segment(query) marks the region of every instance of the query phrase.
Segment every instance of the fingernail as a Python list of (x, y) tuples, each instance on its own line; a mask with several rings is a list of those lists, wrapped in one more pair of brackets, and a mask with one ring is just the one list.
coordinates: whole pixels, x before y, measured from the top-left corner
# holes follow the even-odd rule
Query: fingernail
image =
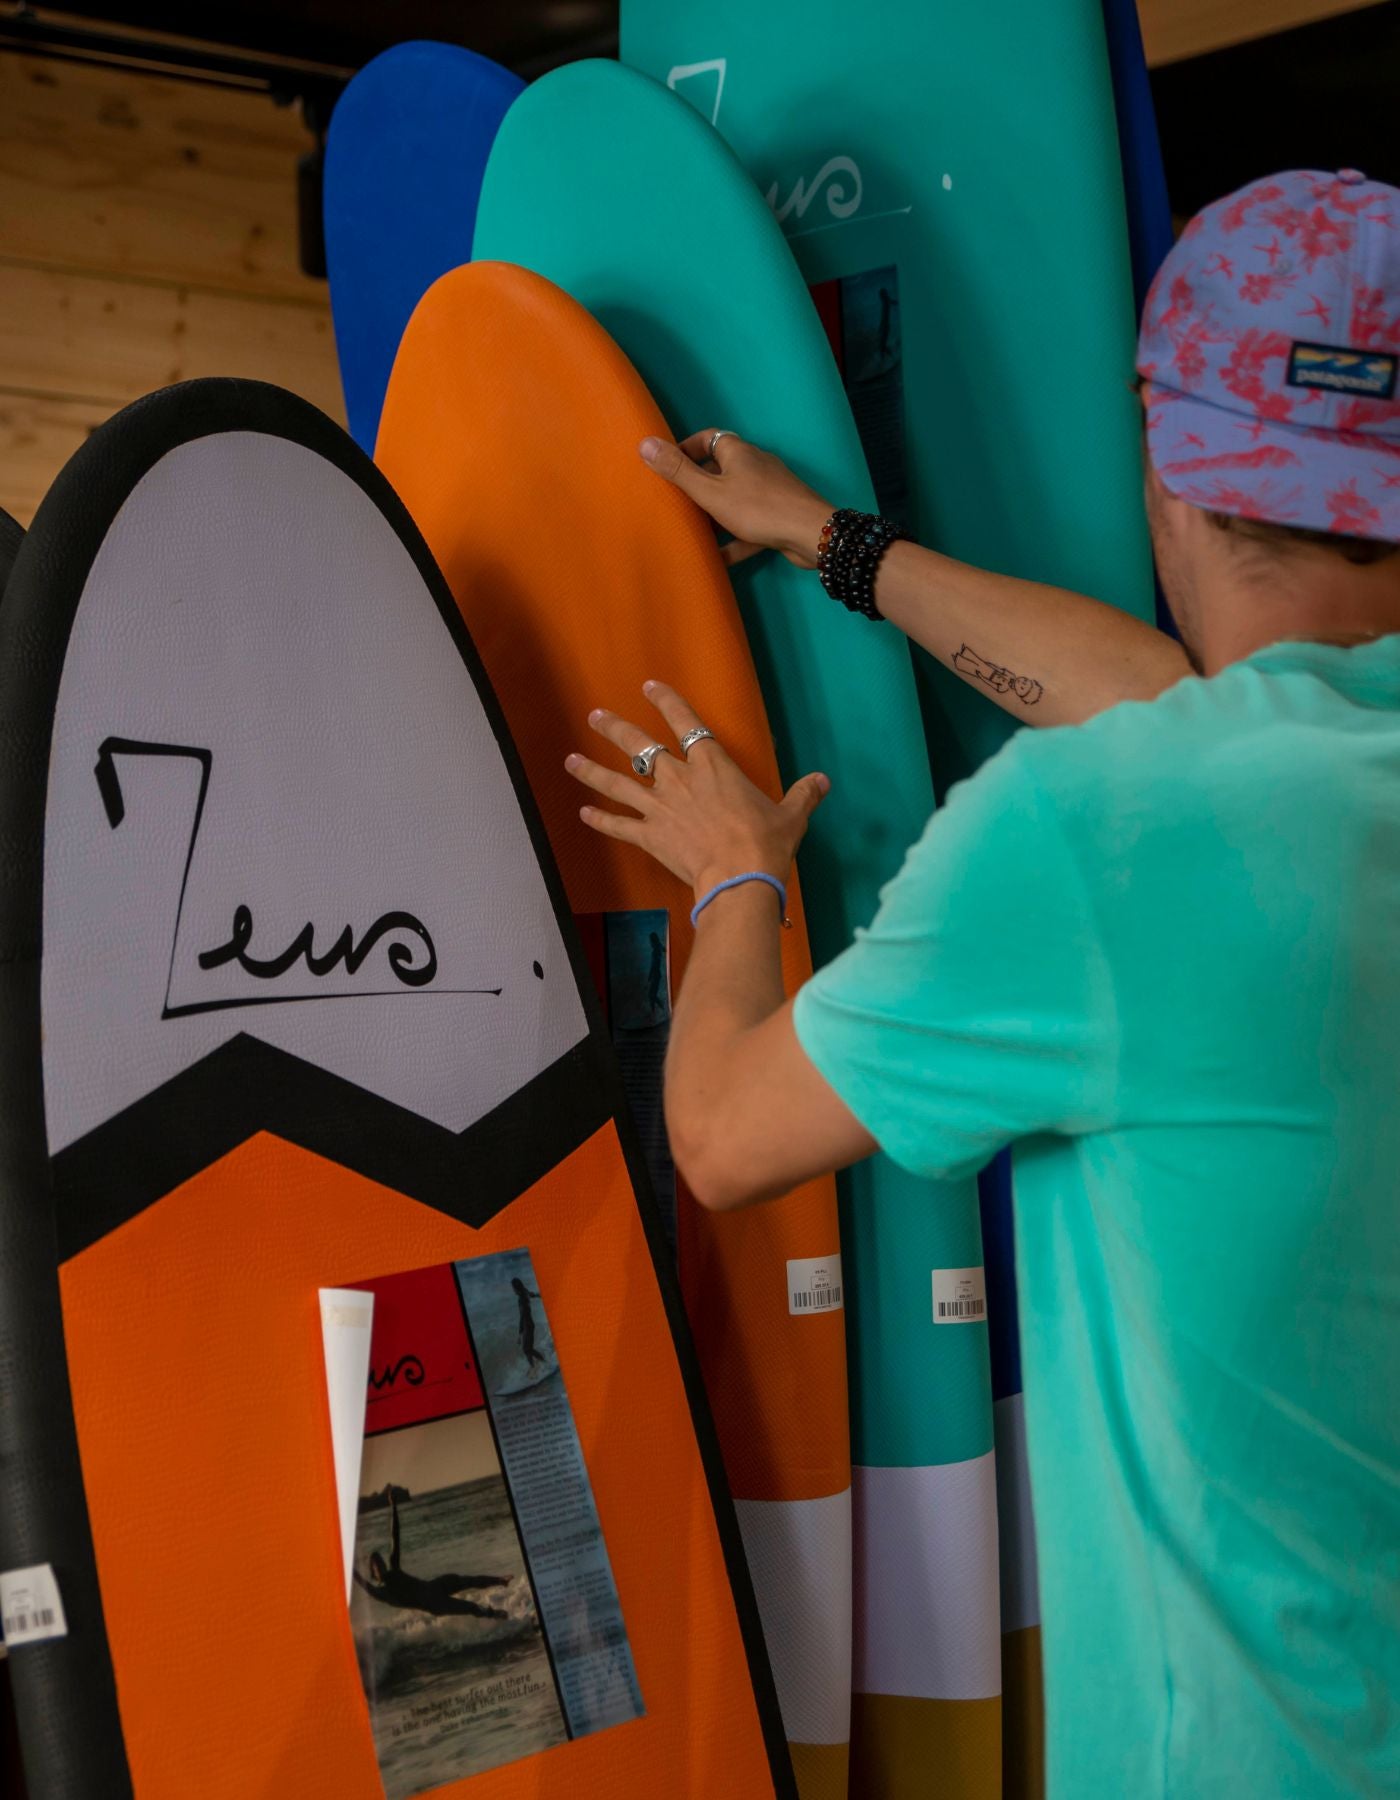
[(649, 436), (641, 441), (639, 448), (642, 458), (649, 462), (654, 462), (661, 448), (661, 440), (653, 436)]
[(591, 711), (588, 716), (590, 724), (595, 723), (604, 716), (603, 709), (598, 708)]
[(581, 756), (577, 753), (571, 753), (566, 756), (564, 765), (566, 770), (573, 771), (581, 764), (582, 760)]
[(649, 680), (643, 683), (643, 692), (649, 694), (660, 684), (654, 680)]

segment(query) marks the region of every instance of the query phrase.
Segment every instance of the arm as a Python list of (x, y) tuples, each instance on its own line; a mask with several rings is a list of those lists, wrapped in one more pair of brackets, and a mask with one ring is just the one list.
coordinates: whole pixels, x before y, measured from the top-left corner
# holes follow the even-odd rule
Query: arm
[(861, 1160), (878, 1146), (808, 1060), (795, 1033), (791, 1003), (784, 999), (780, 964), (780, 926), (771, 889), (757, 883), (724, 894), (701, 915), (693, 953), (676, 1006), (666, 1066), (665, 1108), (673, 1155), (696, 1199), (715, 1211), (780, 1196), (805, 1180)]
[[(666, 1115), (673, 1155), (692, 1192), (706, 1207), (723, 1210), (784, 1193), (804, 1179), (860, 1159), (876, 1144), (805, 1057), (796, 1036), (781, 977), (781, 926), (774, 892), (757, 882), (723, 893), (701, 914), (682, 992), (674, 1010), (666, 1067)], [(717, 743), (698, 743), (688, 759), (661, 757), (651, 787), (577, 754), (565, 766), (589, 788), (642, 814), (640, 819), (590, 805), (581, 809), (584, 821), (600, 833), (642, 846), (691, 887), (697, 898), (737, 871), (764, 870), (786, 881), (808, 819), (829, 785), (823, 775), (805, 777), (776, 803), (752, 785)], [(599, 712), (589, 720), (598, 733), (629, 756), (655, 739), (613, 714)], [(699, 719), (672, 689), (649, 683), (647, 693), (678, 738)]]
[(876, 600), (887, 618), (987, 698), (1026, 723), (1049, 725), (1080, 723), (1124, 699), (1150, 699), (1191, 672), (1184, 650), (1172, 638), (1115, 607), (1071, 591), (982, 571), (908, 542), (896, 542), (883, 557), (876, 584)]
[[(1114, 607), (1071, 591), (982, 571), (911, 543), (894, 544), (881, 562), (875, 599), (888, 619), (958, 675), (1017, 718), (1041, 725), (1077, 723), (1124, 699), (1153, 697), (1191, 671), (1184, 651), (1171, 638)], [(817, 540), (833, 508), (774, 457), (730, 434), (721, 439), (714, 470), (699, 466), (712, 434), (703, 431), (678, 446), (656, 438), (644, 441), (642, 455), (658, 473), (680, 488), (736, 539), (723, 552), (732, 564), (764, 548), (776, 549), (799, 568), (814, 569)]]
[[(1058, 804), (1044, 796), (1030, 756), (1040, 748), (1024, 737), (953, 792), (884, 894), (872, 927), (787, 1004), (781, 987), (778, 913), (770, 888), (752, 883), (723, 893), (703, 912), (673, 1023), (666, 1072), (666, 1111), (676, 1162), (700, 1202), (719, 1211), (775, 1196), (816, 1174), (845, 1166), (879, 1146), (908, 1170), (933, 1179), (974, 1174), (1006, 1142), (1043, 1133), (1103, 1130), (1121, 1104), (1116, 999), (1096, 909), (1065, 837)], [(587, 805), (581, 815), (592, 828), (645, 850), (703, 895), (727, 875), (759, 868), (784, 879), (826, 778), (807, 776), (776, 803), (755, 789), (717, 745), (698, 743), (687, 762), (661, 757), (651, 788), (575, 754), (566, 765), (583, 784), (633, 810), (627, 815)], [(630, 756), (654, 738), (612, 714), (598, 713), (593, 728)], [(678, 736), (696, 717), (674, 691), (649, 683), (647, 692)]]

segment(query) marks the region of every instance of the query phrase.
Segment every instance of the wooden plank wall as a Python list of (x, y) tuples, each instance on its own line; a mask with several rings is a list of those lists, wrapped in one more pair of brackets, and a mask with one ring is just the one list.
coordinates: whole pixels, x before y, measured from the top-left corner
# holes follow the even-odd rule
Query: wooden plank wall
[(1381, 0), (1138, 0), (1147, 60), (1151, 67), (1177, 61), (1375, 4)]
[(164, 384), (208, 374), (250, 376), (283, 384), (343, 421), (326, 286), (301, 274), (297, 257), (296, 164), (313, 143), (294, 109), (278, 109), (264, 96), (0, 52), (0, 507), (27, 522), (57, 470), (92, 428), (128, 401)]
[[(255, 94), (0, 52), (0, 506), (27, 523), (57, 469), (92, 428), (124, 403), (160, 385), (207, 373), (261, 377), (300, 392), (337, 418), (343, 418), (325, 285), (301, 275), (297, 258), (296, 161), (312, 144), (297, 114)], [(1138, 0), (1149, 61), (1157, 65), (1376, 0)]]

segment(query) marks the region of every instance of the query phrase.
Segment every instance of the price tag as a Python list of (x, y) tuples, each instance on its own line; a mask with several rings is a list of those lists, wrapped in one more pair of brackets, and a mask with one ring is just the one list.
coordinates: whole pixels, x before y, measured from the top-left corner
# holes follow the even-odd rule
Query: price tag
[(788, 1306), (790, 1315), (804, 1315), (841, 1310), (843, 1306), (842, 1270), (840, 1253), (826, 1257), (788, 1260), (787, 1265)]
[(23, 1645), (66, 1636), (67, 1626), (57, 1583), (51, 1565), (45, 1564), (0, 1573), (0, 1619), (7, 1651), (11, 1652)]
[(939, 1324), (982, 1323), (986, 1317), (985, 1275), (982, 1266), (968, 1268), (935, 1270), (932, 1274), (933, 1322)]

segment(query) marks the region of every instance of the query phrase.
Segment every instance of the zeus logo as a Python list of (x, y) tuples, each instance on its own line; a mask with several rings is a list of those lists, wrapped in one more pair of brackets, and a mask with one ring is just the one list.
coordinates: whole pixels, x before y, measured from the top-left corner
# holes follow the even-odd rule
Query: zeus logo
[(767, 193), (767, 201), (779, 224), (784, 223), (791, 215), (802, 220), (816, 196), (824, 193), (827, 209), (834, 219), (849, 219), (860, 207), (863, 196), (863, 181), (858, 167), (849, 156), (837, 155), (828, 159), (809, 182), (799, 178), (785, 201), (779, 203), (779, 184), (774, 180)]
[[(779, 184), (775, 179), (765, 196), (780, 225), (791, 217), (802, 220), (815, 198), (822, 194), (832, 219), (847, 220), (857, 212), (863, 199), (863, 180), (857, 164), (847, 155), (830, 157), (810, 180), (799, 177), (785, 200), (779, 201)], [(685, 96), (703, 115), (707, 112), (698, 92), (708, 79), (713, 79), (713, 96), (708, 111), (709, 122), (717, 128), (728, 71), (728, 58), (721, 57), (674, 65), (667, 73), (667, 86), (676, 93), (687, 87)]]
[[(682, 84), (711, 75), (715, 78), (714, 96), (709, 118), (710, 125), (717, 125), (727, 72), (727, 58), (717, 58), (673, 66), (668, 73), (666, 86), (676, 93)], [(686, 97), (703, 112), (691, 95), (687, 93)]]
[(368, 1377), (368, 1386), (372, 1393), (394, 1387), (401, 1375), (404, 1382), (411, 1386), (421, 1386), (425, 1379), (425, 1370), (421, 1359), (412, 1354), (407, 1354), (380, 1372), (371, 1366)]
[[(437, 949), (425, 923), (411, 912), (400, 908), (382, 912), (358, 932), (350, 924), (319, 933), (314, 921), (303, 922), (286, 943), (268, 945), (256, 926), (253, 908), (241, 897), (232, 907), (228, 938), (198, 950), (193, 964), (202, 975), (232, 969), (258, 983), (274, 984), (296, 971), (318, 983), (339, 975), (354, 978), (367, 965), (384, 972), (371, 987), (248, 991), (202, 998), (185, 995), (177, 1005), (172, 997), (185, 903), (213, 772), (213, 754), (208, 748), (110, 737), (101, 744), (94, 773), (109, 825), (116, 830), (126, 817), (126, 802), (118, 770), (119, 758), (183, 759), (198, 769), (198, 783), (180, 887), (162, 1017), (168, 1019), (220, 1010), (318, 999), (387, 997), (428, 989), (438, 971)], [(500, 987), (432, 991), (500, 996)], [(383, 945), (383, 959), (370, 960)]]
[(198, 955), (199, 968), (209, 970), (234, 960), (247, 973), (259, 979), (270, 980), (278, 978), (301, 959), (314, 977), (324, 978), (342, 962), (348, 974), (355, 975), (379, 940), (387, 934), (397, 932), (414, 935), (422, 944), (424, 960), (415, 964), (413, 950), (401, 942), (391, 942), (386, 955), (392, 972), (402, 984), (416, 988), (430, 982), (437, 971), (436, 951), (428, 931), (412, 914), (402, 911), (389, 912), (377, 918), (357, 945), (350, 926), (346, 926), (327, 952), (318, 956), (314, 949), (315, 933), (313, 923), (307, 922), (287, 949), (270, 958), (257, 958), (248, 953), (254, 927), (251, 909), (242, 903), (235, 908), (230, 941)]

